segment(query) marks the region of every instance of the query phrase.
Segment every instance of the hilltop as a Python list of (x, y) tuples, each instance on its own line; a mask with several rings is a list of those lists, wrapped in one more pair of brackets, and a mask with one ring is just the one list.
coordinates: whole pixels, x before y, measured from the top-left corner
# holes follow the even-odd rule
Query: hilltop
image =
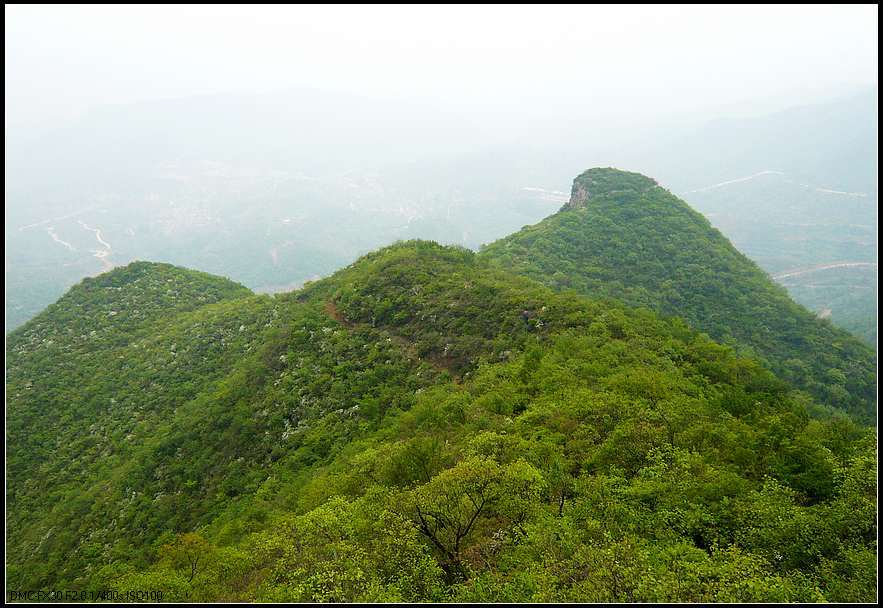
[(608, 168), (594, 168), (583, 173), (574, 180), (571, 199), (557, 214), (483, 248), (481, 256), (495, 265), (529, 277), (558, 290), (570, 290), (590, 297), (615, 299), (631, 306), (647, 307), (667, 317), (677, 316), (714, 339), (766, 363), (776, 374), (824, 402), (871, 421), (876, 415), (876, 372), (874, 351), (851, 335), (822, 320), (791, 300), (786, 291), (740, 252), (700, 214), (646, 176)]

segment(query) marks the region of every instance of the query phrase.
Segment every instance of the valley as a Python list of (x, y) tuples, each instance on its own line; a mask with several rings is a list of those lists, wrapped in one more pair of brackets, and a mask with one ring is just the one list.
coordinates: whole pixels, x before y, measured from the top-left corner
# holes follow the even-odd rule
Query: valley
[[(168, 135), (186, 149), (196, 146), (194, 155), (175, 159), (147, 151), (170, 144), (152, 132), (139, 135), (140, 147), (131, 150), (135, 169), (113, 173), (118, 159), (100, 155), (101, 148), (68, 153), (80, 157), (84, 174), (92, 176), (88, 188), (59, 166), (59, 179), (74, 179), (70, 187), (47, 191), (36, 168), (24, 167), (12, 176), (11, 199), (29, 203), (13, 206), (7, 229), (7, 323), (12, 329), (34, 315), (83, 277), (140, 259), (168, 262), (227, 276), (259, 292), (279, 291), (326, 275), (373, 249), (403, 239), (420, 238), (477, 249), (546, 216), (566, 201), (567, 175), (550, 159), (561, 156), (565, 167), (586, 157), (612, 158), (623, 168), (649, 167), (724, 233), (739, 249), (771, 275), (835, 263), (873, 263), (876, 258), (876, 194), (861, 177), (872, 158), (864, 140), (847, 129), (841, 136), (851, 154), (870, 156), (829, 178), (829, 172), (792, 169), (797, 149), (757, 160), (765, 168), (739, 173), (743, 160), (731, 158), (732, 174), (718, 178), (700, 153), (720, 145), (740, 150), (731, 140), (770, 127), (794, 130), (795, 115), (803, 123), (833, 112), (862, 117), (870, 110), (864, 96), (824, 106), (809, 114), (802, 108), (727, 129), (712, 124), (685, 143), (681, 132), (666, 132), (656, 140), (641, 140), (611, 148), (578, 146), (569, 141), (546, 143), (543, 151), (523, 152), (491, 142), (464, 156), (449, 152), (409, 162), (391, 160), (375, 167), (354, 155), (353, 170), (339, 170), (320, 162), (292, 164), (257, 150), (229, 160), (180, 133)], [(802, 286), (798, 275), (782, 283), (796, 300), (817, 312), (830, 308), (833, 322), (876, 344), (876, 315), (866, 291), (876, 292), (876, 271), (869, 266), (861, 276), (844, 267), (854, 281), (836, 288)], [(83, 125), (115, 147), (116, 116), (97, 116)], [(113, 255), (95, 252), (78, 222), (101, 228), (101, 238), (114, 245)], [(46, 234), (37, 230), (47, 224), (77, 252), (50, 240), (59, 250), (48, 247)], [(182, 99), (174, 111), (192, 121), (190, 103)], [(681, 151), (677, 167), (663, 162), (672, 147)], [(219, 98), (215, 116), (228, 118), (232, 110)], [(51, 145), (63, 150), (70, 143), (58, 140)], [(140, 110), (157, 122), (149, 106)], [(72, 207), (78, 210), (67, 213), (53, 211)]]

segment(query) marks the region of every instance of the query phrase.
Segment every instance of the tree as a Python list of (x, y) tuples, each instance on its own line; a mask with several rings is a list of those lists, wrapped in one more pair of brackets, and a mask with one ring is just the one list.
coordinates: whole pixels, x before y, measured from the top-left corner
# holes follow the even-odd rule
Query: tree
[(491, 459), (474, 456), (462, 461), (452, 468), (444, 471), (412, 493), (410, 508), (417, 527), (429, 540), (442, 556), (442, 566), (450, 579), (465, 578), (466, 573), (462, 563), (463, 551), (474, 537), (477, 527), (494, 514), (513, 528), (521, 528), (533, 500), (542, 492), (544, 484), (542, 476), (535, 468), (521, 460), (503, 467)]
[(192, 581), (203, 566), (209, 561), (213, 548), (200, 534), (191, 532), (179, 535), (174, 542), (164, 547), (163, 552), (169, 559), (174, 568), (186, 576), (188, 583)]

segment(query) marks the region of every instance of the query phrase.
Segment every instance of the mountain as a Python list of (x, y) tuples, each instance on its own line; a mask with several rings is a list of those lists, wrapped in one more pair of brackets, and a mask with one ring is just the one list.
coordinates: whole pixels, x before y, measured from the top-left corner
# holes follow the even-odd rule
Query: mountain
[(811, 393), (819, 400), (870, 421), (876, 415), (876, 374), (874, 350), (849, 334), (816, 317), (796, 303), (753, 262), (736, 250), (703, 216), (646, 176), (613, 169), (595, 168), (575, 178), (570, 201), (558, 213), (484, 248), (480, 255), (496, 265), (530, 277), (556, 289), (619, 300), (633, 306), (647, 307), (665, 316), (677, 316), (712, 337), (764, 362), (781, 378)]
[[(793, 389), (759, 364), (693, 330), (682, 321), (613, 301), (560, 292), (504, 269), (491, 255), (411, 240), (368, 254), (332, 276), (285, 295), (254, 295), (231, 281), (161, 264), (136, 263), (84, 281), (51, 307), (7, 336), (7, 577), (10, 589), (78, 589), (94, 600), (103, 589), (129, 601), (133, 590), (162, 591), (164, 601), (875, 601), (876, 442), (873, 430)], [(616, 186), (639, 194), (651, 186), (645, 177), (606, 174)], [(595, 204), (594, 183), (584, 198), (576, 188), (575, 204)]]
[(631, 158), (618, 159), (622, 166), (636, 167), (658, 178), (714, 224), (738, 248), (786, 288), (794, 300), (876, 346), (877, 308), (876, 304), (877, 200), (877, 87), (829, 101), (790, 108), (764, 116), (716, 119), (698, 128), (687, 128), (670, 137), (660, 137), (648, 147), (639, 146)]
[[(285, 291), (331, 273), (368, 252), (397, 240), (424, 239), (476, 248), (544, 218), (559, 207), (575, 174), (598, 163), (634, 168), (658, 178), (706, 216), (741, 250), (770, 273), (844, 262), (865, 262), (876, 249), (876, 91), (751, 118), (730, 118), (720, 109), (719, 120), (656, 118), (649, 124), (616, 123), (578, 114), (514, 122), (503, 113), (477, 113), (396, 99), (375, 99), (304, 88), (264, 94), (222, 94), (97, 107), (60, 128), (26, 139), (8, 136), (6, 243), (6, 318), (8, 330), (28, 321), (83, 278), (143, 258), (226, 275), (257, 292)], [(809, 273), (787, 282), (792, 297), (820, 315), (830, 308), (832, 322), (872, 339), (876, 301), (864, 278), (833, 268), (819, 281)], [(737, 181), (765, 170), (793, 183), (788, 188), (744, 190), (761, 181)], [(865, 193), (867, 198), (857, 199), (818, 190)], [(821, 226), (806, 230), (806, 215)], [(783, 258), (795, 263), (783, 269)]]
[(533, 185), (565, 191), (576, 174), (593, 165), (628, 167), (653, 177), (705, 216), (740, 250), (787, 289), (792, 299), (875, 346), (876, 342), (877, 160), (877, 95), (876, 86), (843, 93), (825, 102), (805, 102), (772, 113), (730, 114), (721, 110), (714, 120), (700, 122), (692, 118), (667, 124), (661, 119), (639, 130), (617, 125), (618, 137), (606, 130), (566, 128), (543, 140), (530, 166), (537, 176)]
[[(777, 171), (765, 171), (686, 192), (681, 195), (695, 209), (703, 214), (742, 252), (769, 273), (773, 279), (786, 288), (793, 299), (818, 315), (830, 318), (833, 323), (876, 345), (877, 305), (877, 204), (875, 190), (864, 192), (850, 192), (831, 185), (825, 186), (803, 182), (791, 175)], [(865, 161), (875, 163), (875, 154)]]
[(493, 169), (495, 157), (484, 152), (490, 132), (473, 124), (476, 118), (421, 104), (309, 90), (293, 90), (269, 94), (220, 94), (95, 108), (71, 123), (36, 138), (10, 143), (6, 229), (6, 326), (13, 329), (34, 316), (84, 278), (140, 258), (192, 267), (230, 277), (256, 291), (285, 291), (331, 273), (377, 247), (399, 240), (418, 237), (475, 247), (548, 214), (550, 206)]
[[(64, 129), (16, 146), (11, 158), (6, 238), (6, 328), (18, 327), (83, 278), (136, 259), (150, 259), (226, 275), (258, 292), (284, 291), (329, 274), (366, 252), (399, 239), (428, 239), (475, 248), (545, 217), (560, 204), (561, 192), (589, 158), (634, 167), (659, 178), (714, 223), (739, 249), (771, 274), (849, 263), (870, 263), (876, 252), (876, 199), (873, 180), (876, 155), (875, 95), (869, 94), (748, 119), (625, 128), (548, 130), (501, 144), (497, 136), (472, 126), (477, 119), (432, 108), (310, 91), (292, 91), (270, 95), (219, 95), (95, 109)], [(874, 344), (876, 329), (874, 267), (835, 266), (824, 271), (791, 275), (781, 282), (796, 301)]]

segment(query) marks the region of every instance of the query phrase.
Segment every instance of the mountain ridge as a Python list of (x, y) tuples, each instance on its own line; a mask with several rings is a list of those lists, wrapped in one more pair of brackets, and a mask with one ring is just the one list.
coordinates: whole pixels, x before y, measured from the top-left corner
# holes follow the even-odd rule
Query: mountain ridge
[[(405, 241), (370, 253), (330, 277), (277, 296), (255, 295), (227, 280), (160, 264), (138, 263), (85, 282), (51, 308), (8, 336), (8, 580), (22, 588), (163, 589), (170, 600), (319, 601), (770, 601), (868, 600), (874, 592), (874, 431), (789, 386), (753, 358), (746, 358), (677, 319), (613, 300), (560, 291), (503, 267), (488, 255), (426, 241)], [(619, 204), (621, 192), (606, 192), (585, 202)], [(557, 213), (566, 219), (587, 212), (587, 208)], [(99, 349), (85, 330), (94, 323)]]
[(835, 328), (798, 305), (753, 262), (740, 253), (707, 219), (648, 177), (610, 168), (586, 171), (574, 180), (572, 199), (559, 212), (534, 225), (484, 247), (480, 254), (494, 263), (558, 289), (570, 289), (587, 296), (616, 298), (632, 306), (646, 306), (665, 316), (682, 316), (690, 325), (767, 362), (773, 370), (797, 386), (869, 420), (875, 416), (875, 373), (873, 350), (844, 331)]

